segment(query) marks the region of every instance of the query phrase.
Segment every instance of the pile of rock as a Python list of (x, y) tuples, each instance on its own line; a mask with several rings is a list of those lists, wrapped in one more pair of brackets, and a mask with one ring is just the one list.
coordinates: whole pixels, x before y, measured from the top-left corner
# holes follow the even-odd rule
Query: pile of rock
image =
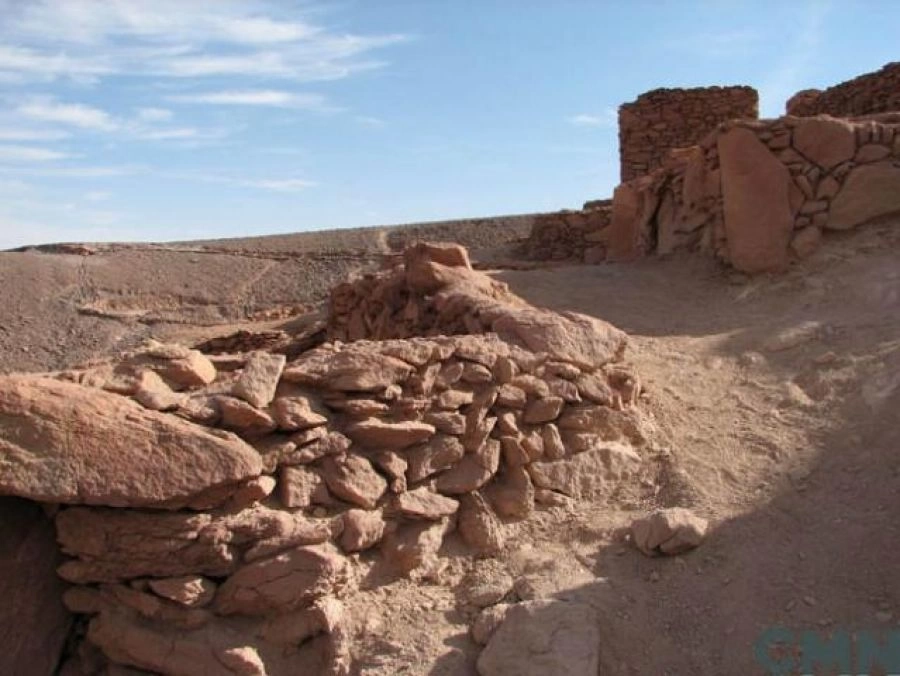
[(194, 349), (153, 343), (116, 361), (58, 374), (8, 376), (0, 380), (0, 492), (39, 501), (54, 511), (58, 542), (67, 558), (58, 574), (74, 585), (64, 596), (70, 610), (89, 619), (81, 647), (63, 673), (94, 673), (105, 661), (162, 674), (344, 674), (350, 669), (350, 639), (341, 604), (367, 564), (397, 575), (429, 575), (438, 569), (440, 545), (453, 531), (480, 557), (503, 549), (503, 520), (527, 518), (536, 501), (556, 502), (562, 496), (600, 500), (639, 471), (644, 433), (639, 411), (640, 381), (621, 360), (627, 336), (608, 324), (576, 314), (559, 315), (532, 307), (469, 266), (465, 250), (451, 246), (419, 245), (407, 251), (405, 266), (337, 294), (360, 302), (328, 320), (334, 332), (355, 322), (390, 330), (396, 299), (418, 311), (402, 330), (474, 327), (478, 333), (324, 344), (289, 362), (284, 355), (260, 351), (209, 358)]
[(670, 150), (692, 146), (723, 122), (738, 118), (754, 119), (758, 117), (758, 94), (753, 88), (746, 86), (731, 86), (684, 89), (657, 89), (642, 94), (635, 101), (621, 105), (618, 114), (621, 181), (626, 182), (653, 171), (666, 164)]
[(585, 204), (582, 210), (568, 210), (552, 213), (542, 214), (536, 217), (529, 238), (523, 243), (522, 252), (525, 257), (534, 260), (567, 261), (585, 262), (589, 264), (605, 260), (607, 256), (608, 227), (611, 221), (612, 200), (595, 200)]

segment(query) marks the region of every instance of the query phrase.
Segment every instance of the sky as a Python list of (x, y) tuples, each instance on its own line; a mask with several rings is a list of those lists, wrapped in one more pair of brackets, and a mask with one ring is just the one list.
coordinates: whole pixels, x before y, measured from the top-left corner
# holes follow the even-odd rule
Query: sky
[(900, 2), (838, 0), (601, 1), (563, 0), (0, 0), (0, 248), (59, 241), (164, 241), (231, 237), (577, 208), (586, 200), (609, 197), (618, 181), (617, 106), (653, 88), (746, 84), (758, 88), (762, 116), (781, 115), (786, 99), (800, 89), (826, 87), (900, 59), (896, 28), (900, 23)]

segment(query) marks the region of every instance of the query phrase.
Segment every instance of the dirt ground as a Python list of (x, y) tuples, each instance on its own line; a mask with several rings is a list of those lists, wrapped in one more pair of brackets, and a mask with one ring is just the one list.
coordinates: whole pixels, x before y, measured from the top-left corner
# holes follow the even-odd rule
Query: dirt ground
[[(467, 630), (476, 613), (472, 591), (487, 586), (519, 598), (575, 598), (596, 607), (600, 621), (601, 674), (767, 674), (754, 650), (764, 630), (777, 626), (796, 631), (886, 632), (900, 628), (900, 243), (900, 224), (889, 223), (830, 238), (816, 255), (782, 275), (750, 278), (728, 271), (708, 259), (689, 256), (624, 265), (560, 266), (526, 270), (497, 269), (493, 274), (534, 304), (584, 312), (610, 321), (632, 335), (627, 357), (642, 377), (649, 396), (644, 406), (654, 426), (645, 450), (647, 475), (605, 503), (575, 503), (538, 509), (528, 521), (507, 525), (507, 550), (496, 560), (471, 561), (448, 542), (445, 569), (431, 579), (366, 587), (350, 601), (358, 665), (362, 674), (474, 674), (478, 650)], [(292, 257), (283, 260), (232, 254), (131, 250), (85, 257), (30, 252), (0, 255), (1, 370), (58, 368), (153, 335), (185, 339), (246, 325), (254, 312), (280, 305), (313, 305), (332, 281), (363, 265), (380, 265), (376, 255), (336, 265), (333, 259)], [(687, 506), (713, 521), (710, 536), (695, 552), (672, 558), (647, 559), (624, 541), (622, 528), (654, 506)], [(481, 242), (487, 260), (514, 238)]]

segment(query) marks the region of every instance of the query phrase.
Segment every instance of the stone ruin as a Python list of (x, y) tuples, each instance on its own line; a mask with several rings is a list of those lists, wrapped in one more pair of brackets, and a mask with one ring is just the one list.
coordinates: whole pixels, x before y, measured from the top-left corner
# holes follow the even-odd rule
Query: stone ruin
[[(646, 438), (639, 379), (623, 360), (628, 337), (613, 326), (588, 316), (536, 309), (487, 276), (472, 269), (465, 250), (458, 246), (421, 244), (407, 250), (402, 265), (337, 287), (330, 300), (326, 341), (291, 358), (269, 351), (210, 355), (176, 345), (152, 343), (121, 357), (60, 373), (0, 377), (0, 493), (38, 503), (52, 517), (62, 558), (57, 573), (69, 585), (62, 598), (76, 620), (61, 674), (136, 673), (233, 675), (349, 674), (354, 630), (341, 602), (353, 594), (362, 576), (378, 569), (382, 578), (432, 575), (440, 566), (440, 548), (447, 537), (463, 543), (474, 556), (492, 556), (504, 548), (503, 521), (527, 518), (537, 502), (552, 503), (561, 497), (600, 500), (639, 475)], [(0, 672), (25, 673), (52, 648), (60, 617), (0, 657)], [(42, 571), (26, 567), (10, 571), (3, 588), (22, 585)], [(671, 536), (665, 533), (647, 546), (654, 548)]]
[(786, 114), (793, 116), (811, 116), (823, 114), (839, 117), (855, 117), (900, 111), (900, 62), (894, 62), (886, 65), (878, 71), (866, 74), (822, 91), (813, 89), (798, 92), (786, 103)]
[(618, 113), (619, 135), (620, 171), (621, 182), (626, 182), (651, 172), (664, 165), (671, 150), (695, 145), (721, 123), (735, 118), (758, 118), (758, 95), (755, 89), (745, 86), (729, 86), (686, 89), (656, 89), (640, 95), (635, 101), (621, 105)]
[[(590, 263), (628, 260), (649, 255), (666, 255), (678, 251), (704, 251), (742, 271), (752, 273), (783, 269), (792, 261), (810, 256), (827, 232), (846, 230), (900, 213), (900, 64), (891, 64), (876, 72), (814, 95), (802, 91), (787, 104), (791, 112), (827, 111), (835, 115), (796, 116), (758, 121), (755, 114), (718, 123), (712, 130), (683, 147), (671, 148), (668, 138), (660, 150), (665, 156), (658, 167), (624, 182), (615, 189), (612, 201), (589, 203), (601, 205), (593, 210), (567, 211), (539, 216), (522, 252), (532, 260), (565, 260)], [(632, 151), (634, 144), (622, 148), (623, 157)]]

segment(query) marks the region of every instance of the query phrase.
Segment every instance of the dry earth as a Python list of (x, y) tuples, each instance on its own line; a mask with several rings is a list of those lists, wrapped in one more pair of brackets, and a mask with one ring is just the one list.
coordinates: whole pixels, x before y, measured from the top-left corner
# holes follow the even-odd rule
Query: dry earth
[[(541, 508), (526, 522), (507, 525), (507, 550), (496, 560), (473, 561), (453, 551), (446, 552), (448, 565), (433, 581), (400, 581), (359, 594), (352, 604), (357, 664), (363, 674), (473, 674), (479, 649), (469, 637), (473, 592), (486, 586), (520, 598), (576, 598), (598, 609), (601, 664), (603, 674), (763, 674), (752, 649), (761, 631), (776, 624), (798, 630), (885, 630), (900, 625), (900, 523), (897, 519), (900, 467), (900, 228), (886, 224), (830, 240), (815, 256), (780, 276), (749, 278), (729, 272), (707, 260), (685, 257), (632, 264), (496, 270), (494, 274), (531, 303), (587, 313), (610, 321), (632, 335), (629, 358), (644, 379), (655, 424), (653, 470), (637, 488), (616, 496), (610, 506), (577, 503)], [(244, 240), (231, 246), (200, 243), (162, 248), (128, 247), (81, 256), (33, 252), (0, 254), (0, 370), (55, 369), (132, 344), (150, 335), (192, 341), (245, 326), (274, 308), (274, 315), (312, 306), (335, 281), (354, 269), (376, 265), (408, 235), (389, 231), (362, 232), (351, 245), (319, 234), (317, 244), (293, 248), (290, 238)], [(652, 506), (688, 506), (714, 523), (709, 537), (697, 550), (679, 557), (650, 559), (626, 544), (622, 529)], [(520, 223), (494, 235), (473, 243), (475, 259), (489, 263), (524, 231)], [(285, 320), (272, 318), (252, 326), (275, 327)]]

